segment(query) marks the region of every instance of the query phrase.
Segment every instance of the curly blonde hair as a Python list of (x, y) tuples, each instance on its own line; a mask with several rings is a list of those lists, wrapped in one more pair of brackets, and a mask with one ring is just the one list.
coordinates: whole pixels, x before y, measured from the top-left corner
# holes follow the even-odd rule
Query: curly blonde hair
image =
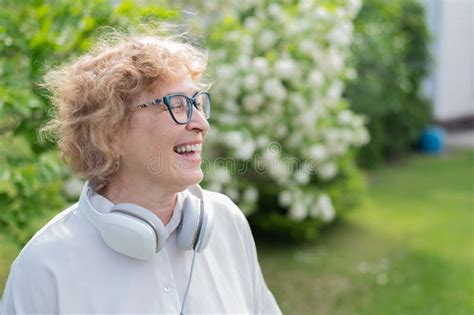
[(144, 91), (150, 91), (158, 84), (167, 84), (190, 76), (197, 86), (201, 87), (205, 85), (201, 79), (207, 65), (207, 53), (186, 42), (182, 36), (167, 37), (154, 35), (126, 34), (115, 34), (112, 41), (109, 37), (101, 40), (86, 54), (67, 64), (52, 70), (46, 74), (41, 85), (50, 91), (52, 103), (54, 107), (54, 117), (39, 131), (43, 135), (54, 135), (63, 158), (75, 174), (84, 177), (101, 185), (106, 185), (117, 171), (118, 159), (116, 151), (117, 139), (124, 133), (129, 122), (134, 101)]

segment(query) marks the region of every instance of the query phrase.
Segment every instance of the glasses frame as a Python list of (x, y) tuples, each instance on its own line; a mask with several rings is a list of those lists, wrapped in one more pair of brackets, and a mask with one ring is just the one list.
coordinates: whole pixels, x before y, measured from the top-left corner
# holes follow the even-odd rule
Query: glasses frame
[[(170, 113), (172, 118), (177, 124), (184, 125), (189, 123), (192, 118), (193, 108), (194, 107), (199, 111), (197, 104), (197, 97), (203, 94), (207, 95), (209, 102), (209, 115), (206, 117), (205, 113), (202, 113), (206, 120), (210, 118), (210, 109), (211, 97), (208, 92), (200, 91), (202, 92), (196, 92), (191, 98), (186, 95), (181, 93), (176, 93), (170, 94), (154, 100), (137, 105), (137, 107), (142, 108), (146, 108), (153, 105), (157, 106), (161, 105), (165, 105)], [(183, 97), (187, 100), (188, 104), (192, 104), (194, 106), (188, 106), (187, 118), (186, 122), (179, 122), (175, 117), (173, 113), (173, 108), (170, 102), (171, 98), (176, 96), (180, 96)]]

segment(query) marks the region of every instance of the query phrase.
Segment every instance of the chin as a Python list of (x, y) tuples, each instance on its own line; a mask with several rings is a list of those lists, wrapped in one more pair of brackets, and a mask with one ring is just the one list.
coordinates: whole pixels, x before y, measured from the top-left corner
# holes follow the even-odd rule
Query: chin
[(204, 175), (201, 169), (199, 169), (189, 173), (181, 174), (179, 181), (179, 182), (183, 184), (181, 185), (187, 187), (198, 184), (203, 180), (204, 176)]

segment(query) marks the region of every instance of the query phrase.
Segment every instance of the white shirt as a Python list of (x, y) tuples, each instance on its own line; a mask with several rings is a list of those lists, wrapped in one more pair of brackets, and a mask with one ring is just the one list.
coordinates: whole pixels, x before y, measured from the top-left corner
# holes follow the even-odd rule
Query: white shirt
[[(35, 234), (13, 262), (4, 292), (1, 310), (2, 315), (21, 314), (178, 314), (189, 275), (193, 252), (177, 249), (176, 228), (180, 221), (182, 200), (190, 191), (180, 192), (171, 220), (166, 226), (166, 246), (150, 260), (139, 260), (122, 255), (107, 246), (96, 229), (87, 219), (77, 203), (57, 215)], [(214, 207), (215, 225), (208, 246), (202, 253), (197, 254), (191, 283), (185, 305), (184, 313), (203, 314), (281, 314), (279, 307), (264, 281), (257, 258), (255, 244), (247, 220), (238, 207), (226, 196), (219, 193), (203, 190), (206, 207)], [(113, 203), (97, 193), (90, 198), (95, 208), (105, 212), (113, 208)]]

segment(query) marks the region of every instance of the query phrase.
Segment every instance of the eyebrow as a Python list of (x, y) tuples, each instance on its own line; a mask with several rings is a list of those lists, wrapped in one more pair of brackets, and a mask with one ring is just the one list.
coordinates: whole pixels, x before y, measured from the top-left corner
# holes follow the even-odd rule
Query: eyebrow
[[(174, 94), (180, 94), (188, 96), (189, 95), (185, 92), (181, 91), (176, 91), (178, 92), (172, 92), (167, 94), (167, 95)], [(191, 95), (193, 96), (197, 94), (197, 93), (201, 91), (197, 89), (193, 89)]]

